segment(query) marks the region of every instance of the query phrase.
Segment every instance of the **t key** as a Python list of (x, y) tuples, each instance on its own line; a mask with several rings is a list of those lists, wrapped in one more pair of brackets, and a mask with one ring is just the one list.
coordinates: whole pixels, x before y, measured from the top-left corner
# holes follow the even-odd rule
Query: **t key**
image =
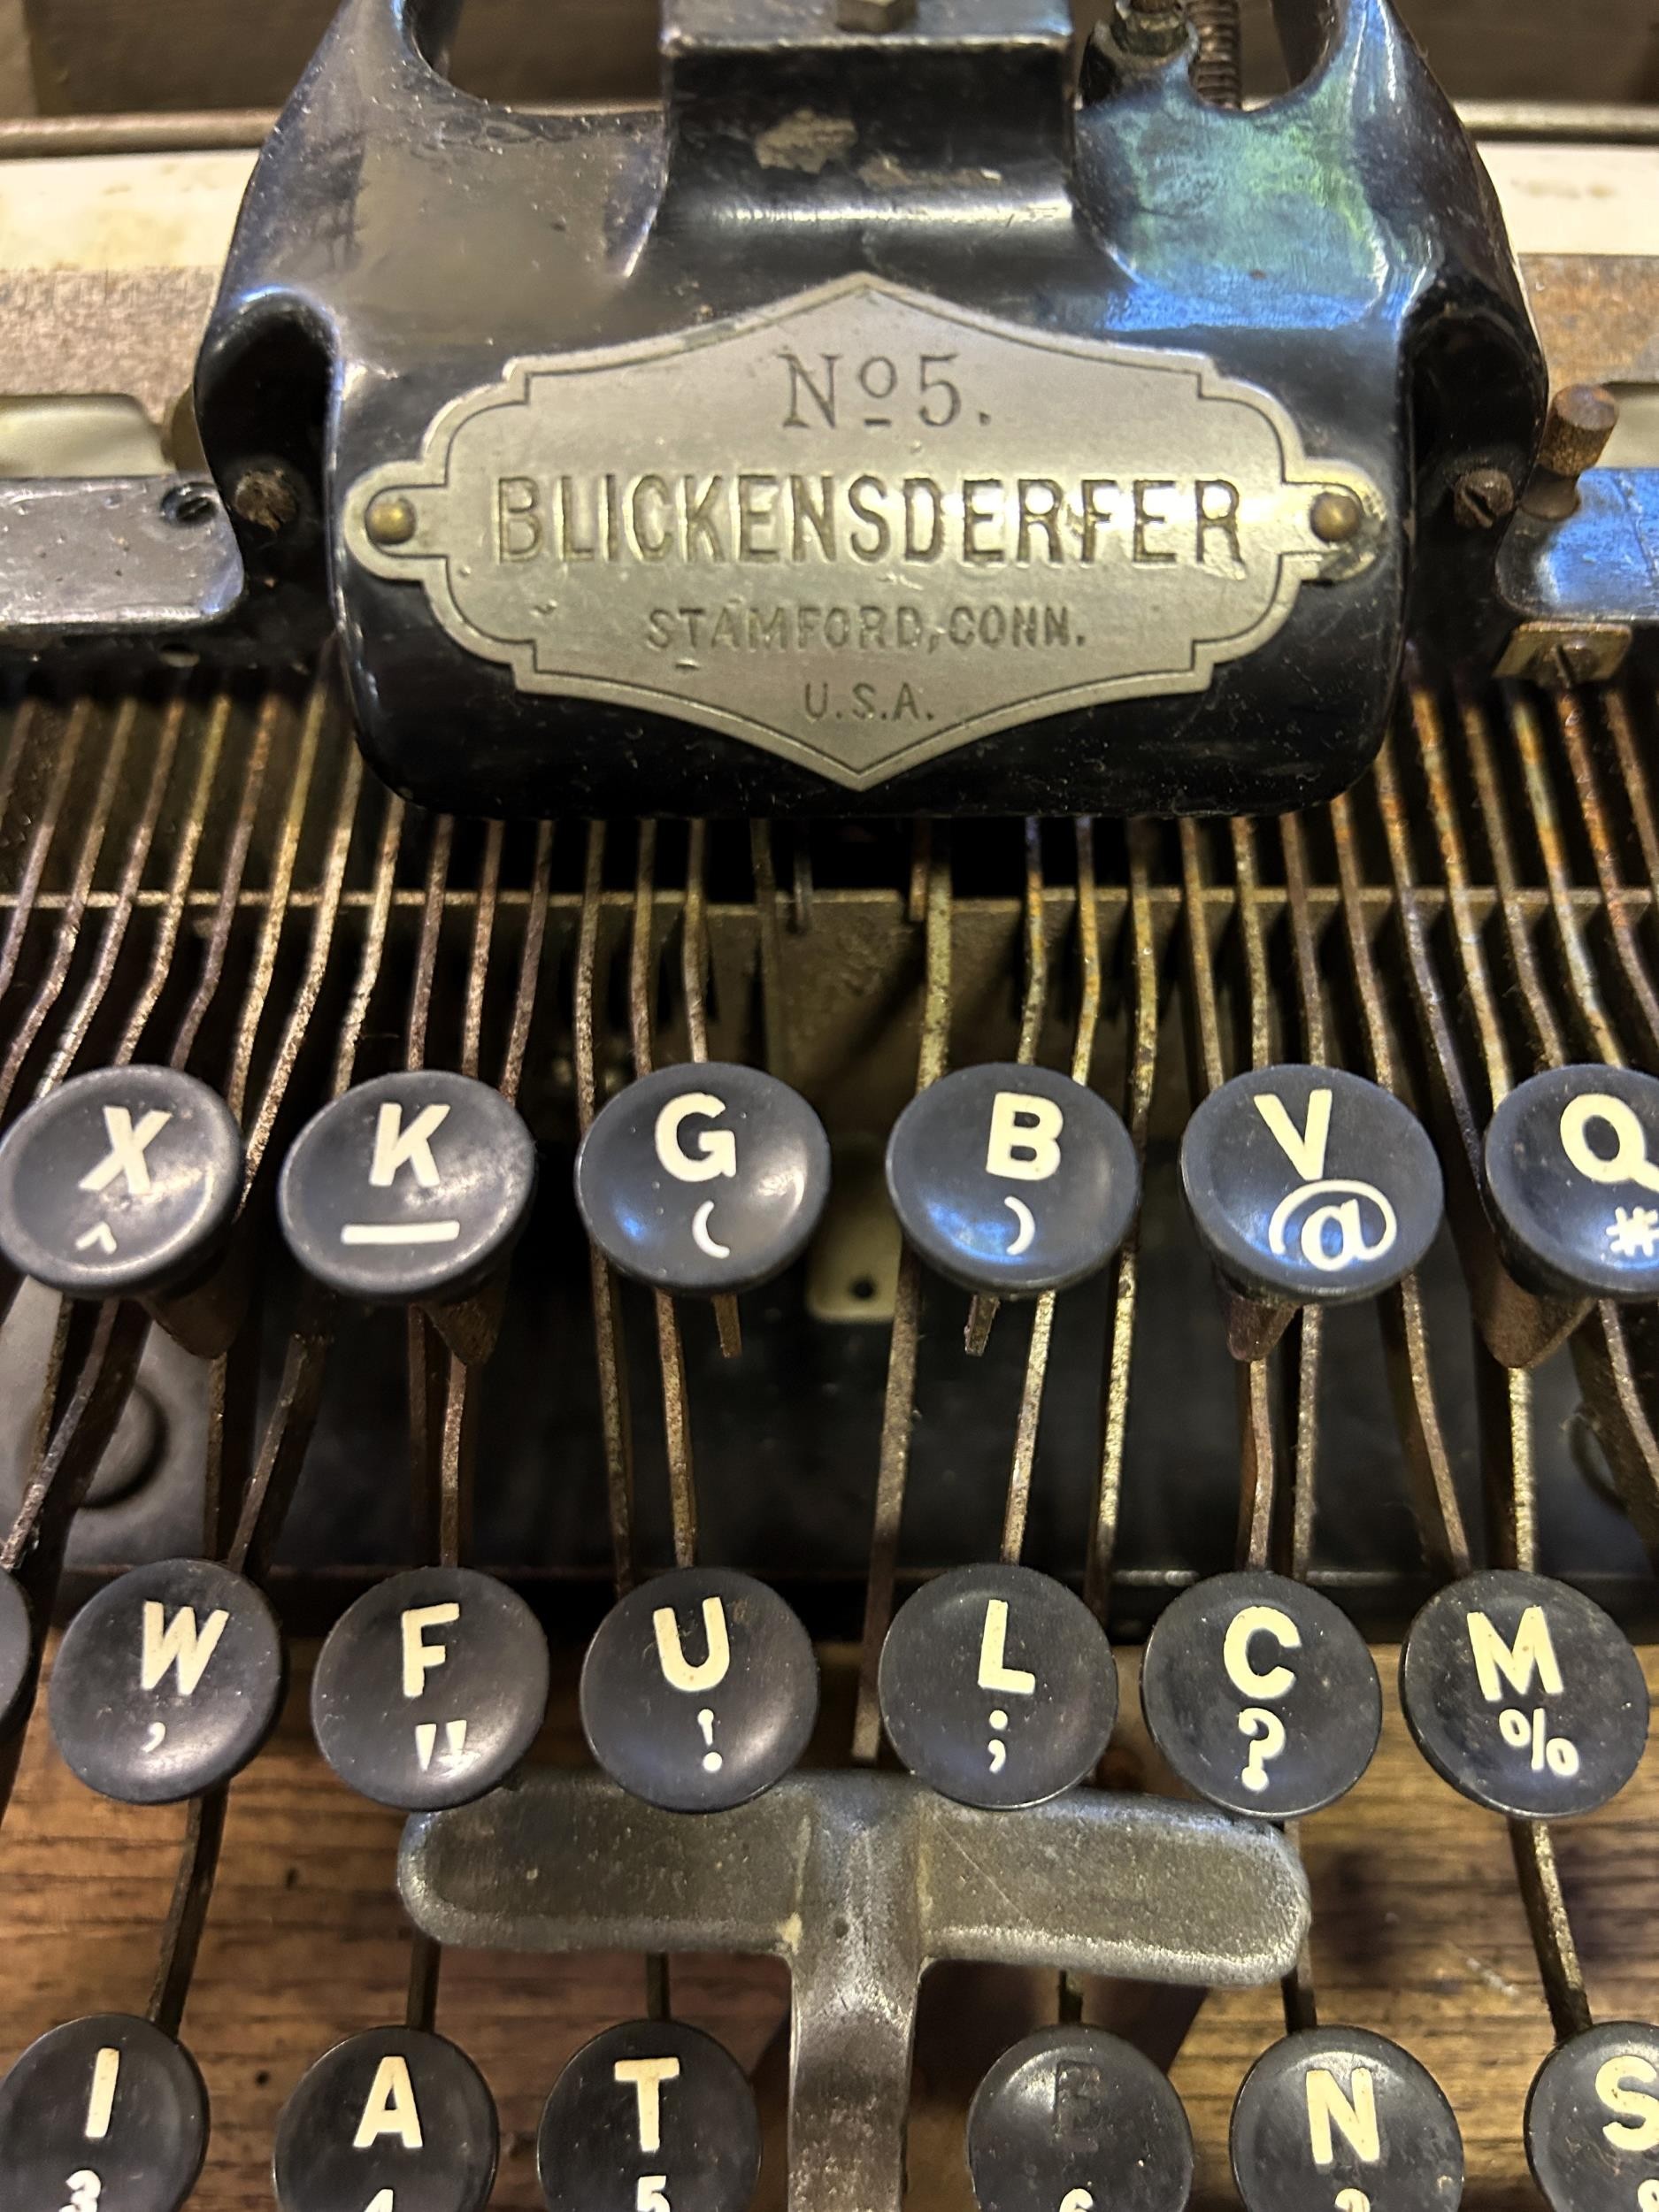
[(1444, 1187), (1434, 1148), (1417, 1120), (1390, 1092), (1342, 1070), (1286, 1064), (1242, 1074), (1210, 1094), (1188, 1121), (1180, 1150), (1183, 1184), (1197, 1233), (1224, 1277), (1244, 1295), (1283, 1305), (1348, 1301), (1375, 1295), (1416, 1268), (1435, 1235), (1441, 1216)]
[(764, 1583), (730, 1570), (692, 1568), (659, 1577), (624, 1598), (601, 1624), (584, 1662), (580, 1688), (581, 1722), (594, 1755), (617, 1782), (634, 1794), (670, 1810), (696, 1812), (729, 1809), (768, 1788), (797, 1763), (810, 1737), (818, 1709), (819, 1674), (810, 1639), (794, 1611)]
[(544, 1719), (549, 1694), (549, 1659), (543, 1632), (527, 1604), (499, 1582), (470, 1569), (435, 1567), (410, 1571), (380, 1581), (351, 1605), (329, 1633), (319, 1655), (311, 1689), (313, 1732), (324, 1756), (349, 1787), (375, 1801), (410, 1812), (465, 1804), (496, 1786), (526, 1755)]
[(1604, 2023), (1563, 2042), (1546, 2059), (1531, 2088), (1525, 2112), (1525, 2147), (1534, 2178), (1553, 2212), (1646, 2212), (1659, 2200), (1659, 2030), (1646, 2023)]
[(268, 1601), (252, 1584), (216, 1563), (173, 1559), (134, 1569), (111, 1581), (81, 1609), (63, 1637), (50, 1681), (49, 1707), (53, 1735), (68, 1766), (88, 1786), (113, 1800), (141, 1804), (171, 1803), (192, 1797), (242, 1771), (264, 1745), (278, 1718), (285, 1684), (284, 1654), (279, 1626)]
[(1098, 1094), (1063, 1075), (1028, 1065), (992, 1064), (963, 1069), (927, 1087), (907, 1105), (892, 1132), (886, 1157), (888, 1191), (905, 1236), (926, 1261), (949, 1279), (975, 1292), (1017, 1299), (1068, 1287), (1097, 1271), (1119, 1246), (1134, 1216), (1140, 1191), (1139, 1165), (1132, 1141), (1118, 1118)]
[(90, 1300), (122, 1295), (150, 1295), (182, 1287), (211, 1270), (234, 1219), (242, 1194), (243, 1155), (240, 1129), (223, 1100), (196, 1079), (167, 1067), (131, 1065), (97, 1070), (70, 1079), (29, 1107), (0, 1143), (0, 1249), (19, 1271), (65, 1295)]
[(1094, 1767), (1107, 1747), (1118, 1712), (1117, 1673), (1110, 1645), (1094, 1616), (1064, 1586), (1023, 1565), (989, 1564), (951, 1571), (928, 1582), (899, 1609), (887, 1635), (879, 1663), (878, 1691), (884, 1725), (898, 1755), (914, 1775), (947, 1797), (971, 1806), (1004, 1809), (1038, 1804), (1071, 1786)]
[(370, 1303), (456, 1302), (474, 1292), (504, 1259), (526, 1224), (536, 1184), (535, 1143), (520, 1117), (499, 1091), (469, 1078), (444, 1071), (419, 1070), (390, 1075), (353, 1087), (325, 1107), (300, 1133), (283, 1164), (277, 1205), (286, 1241), (307, 1272), (344, 1296)]
[(1410, 2055), (1380, 2036), (1356, 2028), (1335, 2027), (1294, 2032), (1271, 2047), (1253, 2067), (1238, 2093), (1232, 2119), (1230, 2149), (1235, 2182), (1247, 2212), (1455, 2212), (1463, 2193), (1464, 2167), (1462, 2137), (1451, 2107), (1432, 2075)]
[(119, 2014), (79, 2019), (49, 2031), (24, 2051), (0, 2085), (0, 2174), (4, 2176), (4, 2202), (20, 2212), (177, 2212), (191, 2194), (204, 2162), (209, 2133), (209, 2100), (192, 2057), (175, 2040), (145, 2020)]
[(624, 1274), (665, 1291), (712, 1295), (755, 1287), (785, 1271), (803, 1251), (821, 1216), (830, 1186), (830, 1150), (823, 1125), (803, 1098), (772, 1076), (744, 1065), (700, 1063), (662, 1069), (629, 1085), (602, 1110), (581, 1143), (575, 1164), (575, 1195), (584, 1224), (598, 1248)]
[(1520, 1279), (1548, 1294), (1636, 1302), (1659, 1296), (1659, 1080), (1644, 1074), (1598, 1064), (1553, 1069), (1523, 1082), (1500, 1102), (1486, 1135), (1485, 1164), (1489, 1203), (1506, 1256)]
[(280, 2212), (481, 2212), (491, 2193), (498, 2157), (499, 2131), (493, 2098), (474, 2064), (456, 2046), (434, 2033), (403, 2026), (371, 2029), (334, 2046), (307, 2070), (284, 2107), (278, 2126), (273, 2165)]
[(1564, 1583), (1515, 1571), (1487, 1571), (1454, 1581), (1428, 1602), (1411, 1623), (1401, 1656), (1401, 1694), (1408, 1725), (1428, 1763), (1459, 1792), (1491, 1809), (1523, 1818), (1548, 1819), (1587, 1812), (1609, 1801), (1629, 1781), (1643, 1752), (1648, 1729), (1648, 1698), (1641, 1665), (1622, 1632), (1599, 1606)]
[(538, 2174), (549, 2212), (746, 2212), (756, 2185), (762, 2154), (756, 2097), (742, 2070), (719, 2043), (680, 2022), (640, 2021), (617, 2026), (586, 2044), (565, 2066), (545, 2105), (537, 2139)]
[(1190, 2194), (1194, 2165), (1191, 2132), (1179, 2098), (1165, 2075), (1131, 2045), (1102, 2031), (1079, 2025), (1041, 2030), (1011, 2048), (988, 2070), (973, 2097), (967, 2121), (967, 2151), (973, 2191), (981, 2212), (1182, 2212)]

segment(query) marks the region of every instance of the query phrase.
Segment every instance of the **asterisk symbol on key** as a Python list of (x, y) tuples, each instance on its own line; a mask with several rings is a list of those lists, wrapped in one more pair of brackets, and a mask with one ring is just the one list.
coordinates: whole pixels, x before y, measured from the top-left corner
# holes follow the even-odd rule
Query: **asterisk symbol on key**
[(1614, 1251), (1618, 1256), (1652, 1258), (1659, 1240), (1659, 1210), (1640, 1206), (1631, 1209), (1617, 1208), (1615, 1221), (1608, 1226), (1606, 1233)]

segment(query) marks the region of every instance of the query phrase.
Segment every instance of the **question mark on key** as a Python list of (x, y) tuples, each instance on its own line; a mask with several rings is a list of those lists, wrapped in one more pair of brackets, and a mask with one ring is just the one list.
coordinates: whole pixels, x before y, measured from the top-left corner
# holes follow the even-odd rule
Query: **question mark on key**
[(1286, 1745), (1286, 1732), (1282, 1720), (1275, 1714), (1261, 1707), (1246, 1708), (1239, 1714), (1238, 1727), (1241, 1733), (1253, 1739), (1240, 1778), (1244, 1786), (1254, 1792), (1263, 1792), (1268, 1787), (1267, 1763), (1280, 1755)]
[(1339, 2192), (1335, 2199), (1336, 2212), (1371, 2212), (1371, 2200), (1363, 2191), (1350, 2186)]

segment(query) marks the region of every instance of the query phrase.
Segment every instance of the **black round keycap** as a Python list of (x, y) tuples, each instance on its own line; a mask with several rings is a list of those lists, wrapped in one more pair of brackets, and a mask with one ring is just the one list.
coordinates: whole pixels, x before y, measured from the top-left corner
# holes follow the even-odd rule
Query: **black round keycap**
[(719, 2043), (683, 2023), (638, 2021), (616, 2026), (584, 2046), (563, 2070), (544, 2108), (537, 2140), (538, 2174), (549, 2212), (744, 2212), (756, 2187), (762, 2151), (756, 2099), (743, 2071)]
[(1506, 1815), (1546, 1819), (1587, 1812), (1610, 1801), (1632, 1777), (1647, 1741), (1649, 1702), (1640, 1663), (1619, 1628), (1599, 1606), (1564, 1583), (1512, 1571), (1486, 1571), (1455, 1581), (1425, 1604), (1410, 1626), (1402, 1654), (1401, 1695), (1407, 1720), (1420, 1750), (1440, 1776), (1473, 1801)]
[(626, 1087), (598, 1116), (579, 1149), (575, 1169), (576, 1198), (584, 1222), (597, 1248), (623, 1272), (659, 1289), (707, 1294), (740, 1291), (764, 1283), (790, 1265), (804, 1249), (821, 1216), (830, 1187), (830, 1151), (822, 1124), (803, 1097), (768, 1074), (742, 1065), (707, 1063), (662, 1069)]
[(1225, 1277), (1245, 1294), (1280, 1303), (1332, 1302), (1371, 1296), (1397, 1281), (1419, 1263), (1436, 1233), (1442, 1210), (1442, 1179), (1433, 1148), (1417, 1120), (1392, 1094), (1359, 1077), (1325, 1067), (1286, 1064), (1240, 1075), (1210, 1094), (1188, 1121), (1180, 1152), (1184, 1188), (1199, 1236)]
[(65, 1082), (28, 1109), (0, 1143), (0, 1249), (18, 1270), (65, 1295), (84, 1299), (157, 1293), (187, 1281), (209, 1268), (234, 1218), (242, 1190), (243, 1151), (240, 1129), (222, 1098), (193, 1077), (163, 1066), (134, 1065), (93, 1071)]
[(1041, 2030), (1018, 2043), (991, 2067), (974, 2094), (967, 2121), (968, 2156), (973, 2190), (982, 2212), (1181, 2212), (1190, 2195), (1194, 2170), (1193, 2140), (1182, 2104), (1167, 2077), (1131, 2045), (1097, 2028), (1065, 2026)]
[(703, 1813), (739, 1805), (767, 1788), (797, 1763), (810, 1738), (818, 1707), (818, 1671), (810, 1639), (795, 1614), (767, 1585), (733, 1570), (693, 1568), (662, 1576), (630, 1594), (608, 1614), (590, 1644), (581, 1673), (580, 1712), (595, 1759), (628, 1792), (670, 1810)]
[(202, 2077), (188, 2053), (158, 2028), (138, 2017), (114, 2014), (82, 2018), (51, 2030), (25, 2049), (0, 2086), (0, 2169), (5, 2205), (25, 2212), (177, 2212), (189, 2197), (204, 2164), (209, 2135), (209, 2103)]
[(387, 2026), (357, 2034), (333, 2047), (310, 2067), (288, 2101), (278, 2123), (273, 2164), (275, 2191), (280, 2212), (481, 2212), (493, 2188), (499, 2144), (497, 2116), (489, 2091), (475, 2066), (458, 2047), (436, 2034), (403, 2026)]
[(478, 1287), (509, 1252), (527, 1222), (537, 1179), (534, 1140), (512, 1106), (495, 1088), (462, 1075), (432, 1069), (395, 1073), (353, 1087), (322, 1110), (299, 1133), (284, 1164), (278, 1191), (279, 1215), (288, 1243), (306, 1271), (345, 1296), (375, 1304), (459, 1300)]
[(262, 1747), (278, 1717), (286, 1680), (280, 1629), (269, 1602), (252, 1584), (220, 1565), (202, 1560), (169, 1560), (135, 1568), (114, 1578), (82, 1607), (63, 1638), (52, 1671), (48, 1698), (52, 1732), (64, 1760), (81, 1780), (106, 1797), (136, 1804), (171, 1803), (190, 1797), (240, 1772)]
[(1445, 2096), (1426, 2069), (1397, 2045), (1367, 2031), (1339, 2026), (1292, 2033), (1271, 2047), (1248, 2074), (1234, 2103), (1229, 2142), (1233, 2175), (1247, 2212), (1455, 2212), (1463, 2187), (1463, 2150), (1458, 2124)]
[(1594, 2027), (1561, 2044), (1546, 2060), (1529, 2091), (1525, 2125), (1528, 2159), (1540, 2191), (1554, 2212), (1659, 2212), (1659, 2029), (1646, 2024), (1617, 2021)]
[(949, 1798), (985, 1809), (1011, 1809), (1043, 1802), (1079, 1781), (1102, 1755), (1117, 1717), (1116, 1669), (1108, 1640), (1094, 1617), (1064, 1585), (1020, 1565), (989, 1564), (951, 1571), (927, 1583), (899, 1609), (879, 1655), (878, 1686), (883, 1722), (898, 1756), (915, 1776)]
[(1634, 1301), (1659, 1298), (1659, 1080), (1644, 1074), (1598, 1064), (1549, 1070), (1522, 1083), (1502, 1100), (1486, 1134), (1485, 1167), (1491, 1208), (1505, 1253), (1518, 1276), (1537, 1288), (1567, 1295)]
[(33, 1643), (30, 1609), (21, 1587), (11, 1575), (0, 1570), (0, 1737), (24, 1717), (26, 1696), (33, 1673)]
[(1096, 1092), (1048, 1070), (1011, 1064), (992, 1064), (963, 1069), (929, 1086), (910, 1101), (893, 1129), (887, 1153), (887, 1183), (902, 1229), (922, 1257), (949, 1279), (972, 1290), (1013, 1299), (1064, 1288), (1095, 1272), (1118, 1247), (1133, 1217), (1139, 1196), (1139, 1166), (1131, 1140), (1118, 1116)]
[(547, 1643), (535, 1617), (522, 1600), (493, 1578), (465, 1569), (432, 1567), (399, 1573), (376, 1585), (349, 1607), (326, 1639), (312, 1679), (311, 1716), (319, 1748), (342, 1778), (358, 1793), (395, 1808), (421, 1812), (471, 1802), (501, 1782), (526, 1755), (545, 1717), (549, 1688)]
[(1235, 1812), (1280, 1821), (1317, 1811), (1343, 1795), (1363, 1775), (1377, 1747), (1383, 1717), (1380, 1684), (1365, 1641), (1337, 1605), (1302, 1584), (1256, 1570), (1201, 1580), (1174, 1601), (1157, 1621), (1145, 1647), (1141, 1679), (1141, 1707), (1150, 1734), (1174, 1772), (1201, 1796)]

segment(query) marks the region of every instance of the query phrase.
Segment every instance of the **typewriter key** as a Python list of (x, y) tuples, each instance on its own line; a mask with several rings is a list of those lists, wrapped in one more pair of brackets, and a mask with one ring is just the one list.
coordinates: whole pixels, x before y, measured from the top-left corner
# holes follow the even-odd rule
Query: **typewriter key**
[(1485, 1139), (1485, 1166), (1490, 1204), (1506, 1256), (1523, 1279), (1548, 1293), (1617, 1300), (1646, 1300), (1659, 1296), (1659, 1079), (1624, 1070), (1595, 1064), (1548, 1070), (1519, 1085), (1499, 1103)]
[(31, 1678), (34, 1663), (31, 1614), (22, 1588), (11, 1575), (0, 1570), (0, 1737), (26, 1716), (25, 1694)]
[(358, 2033), (333, 2047), (310, 2067), (288, 2099), (278, 2122), (273, 2163), (274, 2187), (280, 2212), (480, 2212), (489, 2198), (497, 2162), (500, 2133), (493, 2097), (476, 2067), (457, 2046), (436, 2034), (404, 2026), (386, 2026)]
[(995, 1064), (963, 1069), (927, 1087), (903, 1110), (892, 1133), (887, 1153), (887, 1183), (902, 1229), (921, 1256), (946, 1278), (973, 1291), (1018, 1298), (1064, 1288), (1095, 1272), (1119, 1246), (1133, 1217), (1139, 1196), (1139, 1166), (1131, 1140), (1118, 1116), (1098, 1094), (1063, 1075), (1032, 1066)]
[(1234, 1812), (1282, 1821), (1321, 1809), (1351, 1789), (1370, 1763), (1381, 1733), (1382, 1700), (1378, 1674), (1364, 1640), (1337, 1605), (1302, 1584), (1253, 1570), (1200, 1580), (1174, 1601), (1156, 1624), (1145, 1647), (1141, 1679), (1141, 1705), (1149, 1732), (1175, 1774), (1202, 1796)]
[(27, 1109), (0, 1144), (0, 1249), (18, 1270), (65, 1295), (88, 1300), (154, 1294), (176, 1287), (209, 1270), (234, 1221), (242, 1194), (243, 1156), (240, 1129), (223, 1100), (196, 1079), (167, 1067), (133, 1065), (93, 1071), (63, 1084)]
[(1200, 1239), (1226, 1280), (1246, 1295), (1280, 1303), (1332, 1302), (1372, 1296), (1417, 1265), (1436, 1233), (1442, 1211), (1442, 1179), (1432, 1145), (1417, 1118), (1390, 1093), (1350, 1073), (1323, 1067), (1288, 1064), (1240, 1075), (1215, 1090), (1195, 1110), (1182, 1138), (1181, 1171), (1187, 1198)]
[(387, 1076), (350, 1088), (314, 1117), (298, 1134), (283, 1165), (277, 1205), (286, 1240), (306, 1271), (345, 1297), (380, 1305), (453, 1301), (470, 1295), (506, 1256), (527, 1222), (536, 1182), (535, 1143), (521, 1118), (499, 1091), (469, 1078), (444, 1071), (419, 1070)]
[(106, 1797), (134, 1804), (172, 1803), (188, 1798), (241, 1772), (265, 1742), (279, 1714), (286, 1677), (283, 1647), (276, 1617), (256, 1586), (220, 1565), (202, 1560), (169, 1560), (138, 1567), (115, 1578), (81, 1609), (64, 1637), (51, 1674), (48, 1701), (53, 1736), (66, 1763), (83, 1783)]
[(1411, 1623), (1401, 1656), (1401, 1696), (1407, 1721), (1421, 1752), (1441, 1777), (1476, 1802), (1505, 1815), (1546, 1819), (1587, 1812), (1609, 1801), (1630, 1780), (1645, 1747), (1648, 1724), (1648, 1696), (1640, 1662), (1620, 1630), (1599, 1606), (1564, 1583), (1512, 1571), (1486, 1571), (1453, 1582), (1429, 1601)]
[(1114, 1660), (1106, 1636), (1087, 1608), (1060, 1583), (1021, 1565), (987, 1564), (951, 1571), (927, 1583), (900, 1609), (884, 1640), (877, 1686), (883, 1722), (896, 1753), (910, 1772), (942, 1794), (967, 1805), (1000, 1809), (1039, 1804), (1075, 1784), (1094, 1767), (1107, 1746), (1116, 1717), (1118, 1696)]
[(1649, 2024), (1622, 2022), (1596, 2026), (1563, 2043), (1546, 2059), (1529, 2092), (1525, 2125), (1527, 2155), (1537, 2185), (1554, 2212), (1649, 2212), (1659, 2201), (1659, 2030)]
[(411, 1812), (470, 1803), (502, 1781), (527, 1753), (544, 1719), (549, 1694), (549, 1659), (542, 1631), (526, 1603), (495, 1578), (465, 1568), (430, 1567), (399, 1573), (378, 1584), (353, 1603), (331, 1630), (319, 1655), (311, 1689), (313, 1732), (324, 1757), (350, 1788), (379, 1802)]
[(973, 2191), (981, 2212), (1181, 2212), (1190, 2195), (1194, 2171), (1193, 2139), (1180, 2100), (1164, 2074), (1131, 2045), (1097, 2028), (1064, 2026), (1039, 2031), (1015, 2046), (991, 2067), (974, 2094), (967, 2121), (967, 2151)]
[(830, 1187), (830, 1151), (822, 1124), (803, 1097), (772, 1076), (743, 1065), (703, 1063), (664, 1068), (628, 1086), (603, 1110), (580, 1147), (575, 1167), (576, 1198), (582, 1218), (596, 1246), (622, 1272), (659, 1289), (711, 1295), (751, 1288), (778, 1275), (801, 1256), (820, 1217)]
[(810, 1639), (794, 1611), (764, 1583), (730, 1570), (692, 1568), (662, 1576), (632, 1593), (610, 1612), (592, 1640), (582, 1668), (580, 1697), (582, 1726), (595, 1759), (626, 1791), (666, 1809), (703, 1813), (737, 1806), (768, 1788), (797, 1763), (810, 1737), (818, 1709), (818, 1671)]
[(5, 2204), (22, 2212), (177, 2212), (190, 2195), (205, 2161), (210, 2111), (204, 2085), (193, 2058), (172, 2038), (144, 2019), (113, 2013), (83, 2018), (49, 2031), (24, 2051), (0, 2085), (0, 2166)]
[(744, 2072), (718, 2042), (682, 2023), (639, 2021), (616, 2026), (582, 2047), (561, 2072), (543, 2110), (537, 2141), (538, 2175), (549, 2212), (742, 2212), (755, 2192), (762, 2152), (756, 2099)]
[(1455, 2212), (1462, 2196), (1464, 2174), (1462, 2137), (1450, 2104), (1426, 2069), (1397, 2045), (1364, 2030), (1337, 2026), (1292, 2033), (1271, 2047), (1248, 2073), (1235, 2101), (1230, 2133), (1230, 2162), (1246, 2212)]

